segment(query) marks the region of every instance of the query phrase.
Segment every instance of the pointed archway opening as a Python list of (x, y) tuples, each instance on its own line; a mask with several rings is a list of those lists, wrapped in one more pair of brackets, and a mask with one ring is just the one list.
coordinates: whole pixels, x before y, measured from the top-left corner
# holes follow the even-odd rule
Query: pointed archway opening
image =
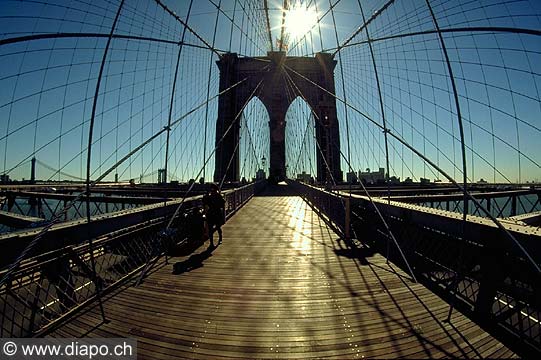
[(248, 103), (244, 109), (240, 119), (239, 142), (238, 153), (239, 165), (238, 163), (239, 174), (241, 182), (256, 179), (263, 179), (267, 177), (270, 154), (270, 149), (269, 114), (266, 107), (258, 97), (253, 97)]
[(306, 182), (313, 182), (317, 177), (317, 146), (316, 127), (314, 114), (308, 103), (300, 97), (296, 97), (291, 103), (286, 113), (285, 141), (286, 165), (286, 176), (291, 179), (297, 179)]

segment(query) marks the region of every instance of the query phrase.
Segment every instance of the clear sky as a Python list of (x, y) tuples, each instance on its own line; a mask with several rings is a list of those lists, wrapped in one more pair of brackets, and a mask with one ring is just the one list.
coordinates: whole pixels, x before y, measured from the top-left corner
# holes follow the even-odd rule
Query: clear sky
[[(16, 179), (29, 178), (29, 161), (34, 155), (39, 161), (38, 178), (68, 179), (85, 178), (89, 126), (94, 104), (95, 108), (91, 170), (94, 179), (172, 121), (168, 157), (169, 179), (184, 181), (202, 175), (211, 180), (213, 172), (219, 74), (215, 62), (219, 55), (207, 48), (208, 44), (220, 53), (231, 51), (244, 56), (261, 56), (271, 49), (263, 0), (194, 0), (190, 9), (190, 0), (162, 0), (183, 22), (163, 9), (155, 0), (125, 0), (106, 57), (97, 100), (94, 95), (104, 51), (120, 1), (116, 0), (1, 1), (0, 9), (0, 77), (0, 171)], [(288, 1), (291, 9), (309, 9), (306, 18), (317, 15), (306, 36), (286, 38), (289, 56), (310, 56), (319, 51), (334, 53), (338, 64), (335, 70), (336, 91), (341, 132), (342, 169), (348, 172), (348, 162), (355, 171), (386, 166), (384, 127), (417, 150), (457, 180), (462, 179), (462, 159), (458, 110), (463, 127), (468, 175), (472, 182), (481, 178), (497, 182), (541, 180), (541, 100), (541, 1), (532, 0), (430, 0), (434, 19), (425, 0), (361, 1), (362, 13), (357, 0)], [(286, 142), (288, 173), (312, 172), (317, 146), (313, 138), (314, 119), (305, 103), (297, 98), (287, 114)], [(241, 176), (252, 177), (265, 159), (268, 167), (268, 115), (260, 101), (250, 102), (239, 119), (242, 140), (239, 144)], [(149, 182), (157, 180), (157, 170), (166, 164), (166, 135), (166, 131), (123, 163), (106, 178), (134, 179)], [(390, 173), (401, 178), (444, 178), (394, 137), (387, 137)], [(267, 4), (273, 50), (278, 46), (281, 31), (283, 1), (269, 0)], [(27, 35), (72, 34), (61, 38), (7, 40)], [(440, 28), (455, 82), (454, 87), (436, 26)], [(294, 12), (295, 21), (289, 23), (302, 25), (302, 12)]]

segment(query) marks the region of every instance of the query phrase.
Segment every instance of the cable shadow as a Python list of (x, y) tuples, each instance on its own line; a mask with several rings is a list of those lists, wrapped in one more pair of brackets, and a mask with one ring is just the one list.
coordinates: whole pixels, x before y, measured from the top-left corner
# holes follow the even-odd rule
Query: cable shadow
[[(426, 304), (423, 300), (408, 283), (402, 276), (397, 276), (403, 285), (422, 307), (430, 318), (436, 323), (438, 327), (447, 337), (460, 353), (460, 358), (469, 358), (472, 356), (467, 353), (465, 349), (450, 332), (443, 323)], [(392, 294), (373, 266), (369, 266), (369, 267), (373, 274), (387, 294), (389, 298), (396, 307), (401, 315), (406, 321), (409, 327), (415, 331), (411, 331), (419, 341), (424, 341), (430, 343), (445, 354), (445, 356), (456, 357), (456, 354), (453, 354), (445, 349), (441, 345), (432, 344), (428, 338), (424, 338), (423, 334), (417, 332), (414, 325), (402, 310), (397, 299)], [(424, 352), (429, 357), (431, 352), (427, 352), (426, 346), (423, 346)], [(392, 264), (389, 262), (389, 267), (393, 268)], [(464, 337), (461, 333), (459, 337)]]
[[(437, 349), (445, 357), (453, 358), (458, 355), (445, 348), (442, 344), (438, 344), (430, 335), (425, 335), (422, 331), (418, 331), (416, 324), (416, 320), (409, 317), (404, 309), (402, 309), (400, 300), (395, 297), (387, 286), (374, 267), (374, 263), (366, 262), (364, 269), (357, 265), (358, 274), (365, 283), (368, 290), (371, 286), (367, 282), (367, 275), (365, 272), (371, 273), (370, 277), (379, 283), (379, 289), (384, 291), (396, 310), (395, 314), (386, 309), (382, 308), (382, 304), (374, 295), (371, 291), (367, 294), (369, 298), (356, 297), (355, 301), (360, 301), (366, 306), (372, 306), (377, 313), (389, 323), (394, 323), (405, 330), (415, 338), (419, 346), (419, 353), (423, 353), (425, 357), (431, 357), (432, 353), (431, 348)], [(427, 307), (423, 302), (423, 307), (436, 322), (441, 331), (447, 335), (460, 353), (459, 357), (468, 358), (469, 356), (456, 340)], [(343, 273), (343, 278), (346, 288), (354, 288), (350, 283), (350, 273), (348, 273), (340, 260), (340, 266)], [(390, 336), (388, 341), (391, 347), (395, 348), (394, 342), (400, 339), (398, 336)], [(320, 216), (320, 225), (329, 232), (332, 231)], [(401, 276), (390, 266), (392, 273), (396, 274), (403, 284), (407, 281)], [(361, 260), (356, 258), (352, 258), (356, 264), (360, 265)], [(417, 295), (416, 301), (423, 301)], [(347, 250), (336, 249), (340, 252), (346, 252)], [(408, 291), (414, 291), (408, 286)], [(390, 324), (385, 327), (390, 329)], [(333, 235), (329, 233), (329, 239)], [(402, 353), (397, 356), (402, 357)], [(399, 346), (396, 350), (400, 350)], [(342, 247), (340, 243), (337, 244)]]
[(375, 250), (367, 246), (361, 247), (356, 246), (351, 240), (349, 240), (338, 238), (337, 241), (339, 248), (333, 248), (334, 253), (338, 256), (341, 256), (350, 259), (358, 260), (361, 265), (369, 265), (368, 259), (374, 256), (376, 252)]
[[(399, 278), (403, 285), (425, 310), (430, 316), (438, 325), (449, 337), (453, 342), (456, 347), (460, 349), (464, 356), (466, 357), (464, 350), (446, 328), (445, 329), (444, 321), (439, 320), (439, 319), (420, 297), (403, 278)], [(476, 357), (483, 358), (479, 352), (475, 347), (462, 332), (451, 322), (446, 322), (474, 353)], [(392, 263), (388, 265), (392, 268)]]

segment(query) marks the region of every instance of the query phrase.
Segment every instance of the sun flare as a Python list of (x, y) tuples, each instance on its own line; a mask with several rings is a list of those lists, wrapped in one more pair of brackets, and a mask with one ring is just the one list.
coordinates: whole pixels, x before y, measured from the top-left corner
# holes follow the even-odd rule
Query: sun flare
[(312, 29), (313, 26), (317, 23), (318, 17), (316, 10), (303, 4), (296, 4), (287, 10), (285, 20), (285, 29), (291, 39), (300, 38)]

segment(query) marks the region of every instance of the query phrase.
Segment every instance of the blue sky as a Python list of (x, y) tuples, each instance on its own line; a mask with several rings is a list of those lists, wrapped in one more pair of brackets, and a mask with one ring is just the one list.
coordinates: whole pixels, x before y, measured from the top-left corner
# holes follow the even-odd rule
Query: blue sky
[[(62, 33), (99, 34), (95, 36), (29, 40), (0, 45), (0, 170), (17, 179), (29, 176), (29, 159), (35, 155), (41, 162), (75, 178), (85, 178), (89, 124), (97, 78), (107, 38), (119, 4), (118, 0), (80, 1), (0, 1), (0, 38), (4, 40), (34, 34)], [(385, 142), (381, 126), (385, 126), (459, 181), (462, 176), (462, 155), (454, 93), (439, 37), (425, 1), (397, 0), (382, 10), (387, 1), (362, 1), (364, 17), (374, 19), (334, 56), (339, 62), (335, 74), (337, 96), (349, 104), (338, 103), (344, 171), (348, 171), (347, 158), (354, 170), (374, 169), (385, 166)], [(218, 59), (193, 32), (186, 31), (180, 58), (172, 110), (170, 105), (179, 46), (171, 42), (180, 41), (185, 27), (152, 0), (126, 1), (114, 34), (151, 38), (158, 41), (113, 38), (107, 57), (96, 107), (91, 170), (94, 178), (113, 166), (118, 160), (172, 121), (181, 119), (171, 131), (168, 164), (171, 179), (183, 181), (201, 174), (212, 179), (219, 74), (214, 62)], [(443, 35), (455, 81), (464, 130), (468, 174), (471, 181), (482, 179), (499, 182), (541, 180), (539, 141), (541, 125), (541, 35), (541, 5), (539, 1), (472, 0), (429, 1), (440, 29), (460, 29)], [(260, 56), (270, 49), (262, 1), (194, 0), (188, 19), (189, 0), (163, 2), (205, 41), (221, 51), (233, 51), (245, 56)], [(357, 0), (296, 2), (316, 7), (321, 21), (304, 39), (289, 39), (290, 56), (310, 56), (319, 51), (335, 52), (364, 23)], [(269, 150), (264, 108), (256, 100), (246, 108), (240, 148), (241, 176), (251, 177)], [(165, 132), (106, 177), (111, 181), (116, 171), (121, 179), (155, 181), (165, 161)], [(304, 145), (312, 149), (303, 152), (293, 145), (316, 120), (307, 115), (308, 107), (295, 101), (288, 114), (288, 172), (310, 171), (309, 160), (316, 152), (314, 141)], [(391, 138), (388, 145), (391, 174), (403, 178), (443, 178), (402, 144)], [(269, 16), (274, 47), (280, 35), (282, 1), (269, 0)], [(66, 179), (40, 165), (38, 178)], [(495, 32), (480, 27), (506, 28)], [(372, 41), (373, 63), (367, 35)]]

